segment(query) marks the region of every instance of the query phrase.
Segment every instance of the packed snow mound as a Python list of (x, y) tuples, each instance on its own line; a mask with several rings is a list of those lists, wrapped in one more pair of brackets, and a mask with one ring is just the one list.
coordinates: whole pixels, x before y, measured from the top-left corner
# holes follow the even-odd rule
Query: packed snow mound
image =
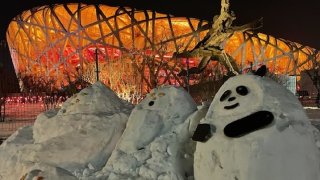
[(96, 174), (92, 179), (100, 178), (105, 179), (159, 179), (182, 180), (193, 176), (193, 153), (195, 149), (195, 144), (191, 139), (191, 134), (189, 130), (191, 122), (200, 121), (201, 113), (198, 113), (196, 104), (189, 94), (183, 88), (179, 88), (172, 86), (165, 86), (154, 89), (147, 95), (145, 99), (134, 108), (130, 116), (125, 130), (116, 147), (102, 172)]
[[(99, 81), (90, 87), (84, 89), (69, 99), (63, 104), (61, 109), (48, 111), (43, 113), (38, 116), (33, 127), (28, 127), (20, 129), (1, 145), (0, 154), (0, 177), (7, 179), (19, 179), (22, 175), (33, 176), (34, 172), (45, 174), (49, 177), (55, 174), (54, 172), (48, 172), (59, 167), (71, 173), (76, 176), (80, 176), (100, 170), (104, 166), (116, 144), (125, 129), (127, 121), (133, 106), (117, 97), (117, 95)], [(50, 165), (48, 169), (33, 168), (37, 164)], [(12, 169), (11, 173), (1, 171)], [(58, 175), (62, 171), (58, 170)]]
[(37, 180), (41, 179), (56, 180), (77, 180), (77, 178), (69, 172), (61, 168), (57, 167), (53, 167), (46, 164), (35, 164), (29, 171), (20, 178), (20, 180), (32, 180), (37, 179)]
[(29, 157), (33, 156), (34, 152), (35, 146), (33, 146), (34, 141), (32, 137), (32, 126), (27, 126), (19, 129), (14, 133), (5, 141), (0, 146), (0, 179), (7, 180), (13, 180), (20, 179), (24, 175), (24, 171), (26, 171), (35, 164), (27, 160)]
[(298, 100), (291, 92), (281, 85), (266, 77), (262, 77), (254, 75), (240, 75), (232, 78), (225, 82), (219, 90), (214, 98), (206, 116), (197, 127), (192, 138), (198, 142), (196, 147), (194, 168), (195, 174), (195, 179), (200, 180), (212, 179), (227, 180), (233, 179), (260, 180), (268, 180), (272, 179), (277, 180), (320, 180), (320, 155), (318, 147), (319, 143), (319, 131), (312, 126), (302, 106)]
[(120, 99), (108, 88), (99, 82), (83, 90), (63, 104), (61, 109), (48, 111), (39, 115), (34, 125), (21, 128), (8, 138), (0, 147), (0, 180), (33, 179), (72, 180), (76, 179), (91, 180), (101, 179), (116, 180), (122, 179), (161, 180), (178, 180), (193, 179), (200, 180), (211, 179), (228, 180), (232, 179), (261, 180), (320, 180), (320, 174), (319, 131), (311, 125), (300, 103), (292, 93), (268, 78), (251, 75), (240, 75), (230, 79), (221, 87), (210, 106), (197, 106), (191, 97), (184, 89), (171, 86), (166, 86), (153, 89), (142, 102), (136, 105), (134, 110), (132, 105)]
[(126, 123), (125, 117), (129, 115), (133, 107), (134, 106), (121, 99), (109, 88), (99, 81), (92, 85), (82, 90), (70, 98), (64, 103), (62, 105), (61, 109), (48, 111), (40, 114), (34, 124), (34, 138), (37, 143), (62, 135), (72, 133), (76, 131), (81, 134), (87, 133), (84, 131), (97, 128), (101, 130), (111, 125), (108, 121), (112, 121), (114, 125), (119, 125), (122, 127), (124, 123)]
[(178, 125), (184, 122), (189, 115), (197, 109), (196, 104), (190, 95), (182, 88), (171, 86), (165, 86), (158, 88), (154, 89), (147, 95), (145, 99), (134, 108), (129, 118), (128, 124), (123, 136), (122, 136), (118, 145), (119, 149), (124, 151), (135, 151), (143, 147), (153, 141), (157, 137), (162, 134), (164, 134), (168, 131), (170, 131), (173, 126)]
[(87, 114), (87, 113), (91, 114), (95, 113), (96, 114), (112, 114), (122, 112), (126, 109), (128, 109), (128, 105), (131, 106), (128, 102), (121, 99), (109, 88), (99, 81), (94, 84), (82, 90), (67, 100), (62, 106), (57, 115), (65, 115), (81, 113), (82, 114)]

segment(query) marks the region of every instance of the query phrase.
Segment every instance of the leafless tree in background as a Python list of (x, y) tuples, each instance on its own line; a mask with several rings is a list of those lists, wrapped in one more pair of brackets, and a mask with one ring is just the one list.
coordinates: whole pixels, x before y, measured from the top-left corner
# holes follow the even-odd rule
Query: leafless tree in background
[(185, 52), (176, 54), (178, 56), (191, 57), (198, 56), (203, 57), (199, 65), (192, 73), (199, 73), (204, 70), (211, 60), (217, 61), (227, 67), (229, 71), (237, 75), (240, 71), (233, 57), (228, 54), (226, 54), (221, 45), (235, 33), (233, 32), (243, 32), (249, 30), (254, 30), (258, 28), (262, 27), (262, 18), (254, 22), (240, 26), (231, 26), (236, 17), (232, 11), (230, 11), (230, 4), (229, 0), (221, 0), (221, 10), (219, 15), (213, 17), (212, 26), (207, 34), (195, 47), (195, 48), (190, 51)]
[(306, 66), (303, 66), (307, 69), (304, 72), (308, 75), (317, 91), (316, 103), (319, 108), (320, 106), (320, 54), (318, 50), (314, 50), (313, 54), (310, 56), (312, 56), (311, 60), (306, 63)]

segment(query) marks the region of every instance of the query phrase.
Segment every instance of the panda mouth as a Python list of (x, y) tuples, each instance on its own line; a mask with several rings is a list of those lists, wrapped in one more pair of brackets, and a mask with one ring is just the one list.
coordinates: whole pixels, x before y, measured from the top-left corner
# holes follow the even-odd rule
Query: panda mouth
[(224, 130), (224, 134), (228, 137), (235, 138), (243, 136), (266, 127), (272, 123), (274, 119), (274, 117), (272, 113), (268, 111), (259, 111), (240, 119), (232, 122), (225, 126)]
[(235, 107), (239, 106), (239, 103), (237, 103), (229, 106), (225, 106), (224, 109), (228, 109), (226, 110), (237, 108)]

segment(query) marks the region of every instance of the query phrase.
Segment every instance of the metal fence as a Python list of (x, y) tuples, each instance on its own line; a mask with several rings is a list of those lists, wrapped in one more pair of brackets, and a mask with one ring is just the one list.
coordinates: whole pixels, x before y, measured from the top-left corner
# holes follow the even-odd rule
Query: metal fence
[(299, 98), (299, 99), (301, 103), (304, 107), (318, 107), (318, 108), (320, 107), (319, 100), (317, 97), (306, 96), (302, 96), (300, 97)]
[(33, 124), (37, 116), (41, 113), (47, 110), (59, 107), (67, 98), (67, 97), (60, 96), (56, 95), (52, 95), (48, 96), (44, 94), (27, 94), (18, 93), (14, 94), (10, 94), (5, 97), (0, 98), (0, 109), (1, 107), (0, 116), (0, 139), (5, 138), (9, 136), (21, 127)]
[[(33, 125), (36, 118), (39, 114), (47, 110), (59, 107), (68, 97), (61, 96), (53, 94), (49, 96), (45, 94), (29, 94), (17, 93), (15, 94), (9, 94), (5, 97), (0, 98), (0, 145), (1, 143), (1, 139), (5, 139), (21, 127), (29, 125)], [(302, 105), (306, 107), (317, 107), (317, 98), (308, 96), (300, 96), (299, 99)]]

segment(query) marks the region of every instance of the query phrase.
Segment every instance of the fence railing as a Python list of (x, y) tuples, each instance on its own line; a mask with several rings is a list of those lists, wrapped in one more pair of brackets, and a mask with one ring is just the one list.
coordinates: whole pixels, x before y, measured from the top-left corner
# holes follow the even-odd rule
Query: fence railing
[(68, 97), (60, 96), (54, 94), (49, 96), (44, 94), (23, 94), (16, 93), (14, 94), (9, 94), (5, 97), (0, 98), (0, 138), (5, 138), (9, 136), (14, 132), (21, 127), (33, 124), (37, 116), (41, 113), (47, 110), (59, 107)]
[(318, 101), (320, 101), (316, 98), (318, 97), (304, 96), (302, 97), (299, 98), (299, 99), (301, 103), (304, 107), (320, 107), (320, 105)]
[[(21, 127), (33, 124), (37, 116), (41, 113), (47, 110), (59, 107), (68, 97), (53, 95), (48, 96), (44, 94), (21, 94), (10, 94), (5, 97), (0, 98), (0, 140), (9, 136), (14, 132)], [(318, 105), (316, 97), (305, 96), (299, 98), (302, 105), (306, 107), (317, 107)]]

